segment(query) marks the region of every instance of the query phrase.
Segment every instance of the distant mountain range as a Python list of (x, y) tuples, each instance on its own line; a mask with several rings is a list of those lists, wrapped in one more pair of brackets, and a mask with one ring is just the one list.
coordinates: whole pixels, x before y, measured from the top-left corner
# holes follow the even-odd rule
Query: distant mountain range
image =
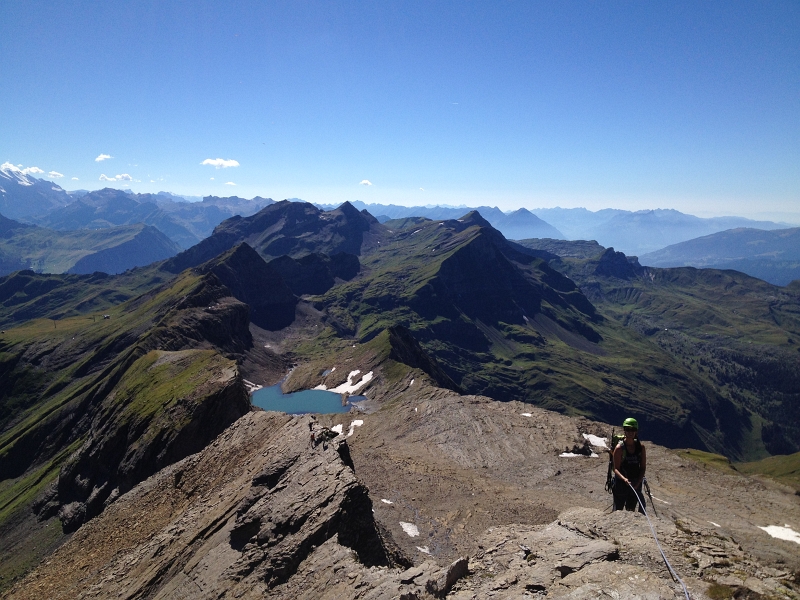
[(271, 203), (271, 199), (257, 198), (247, 200), (236, 197), (224, 198), (208, 196), (201, 202), (180, 202), (161, 194), (137, 194), (110, 188), (106, 188), (82, 195), (67, 205), (55, 208), (39, 216), (29, 215), (26, 220), (47, 227), (60, 230), (93, 229), (138, 223), (154, 226), (182, 248), (190, 247), (211, 234), (215, 226), (231, 216), (252, 214)]
[[(746, 227), (770, 230), (786, 228), (786, 224), (752, 220), (740, 217), (701, 218), (674, 210), (657, 209), (632, 212), (618, 209), (605, 209), (593, 212), (583, 208), (520, 209), (506, 214), (497, 207), (475, 207), (485, 219), (508, 238), (518, 240), (534, 238), (581, 240), (593, 240), (605, 247), (612, 247), (629, 255), (642, 255), (680, 242), (734, 228)], [(393, 205), (368, 204), (356, 201), (351, 204), (358, 208), (367, 210), (382, 222), (387, 220), (415, 216), (433, 219), (455, 219), (471, 208), (465, 207), (420, 206), (408, 207)]]
[(0, 276), (20, 270), (31, 270), (41, 273), (67, 273), (86, 274), (98, 271), (116, 275), (136, 266), (142, 266), (174, 256), (181, 249), (156, 228), (142, 223), (91, 230), (57, 231), (15, 221), (0, 215)]
[(640, 257), (642, 264), (659, 267), (674, 267), (691, 266), (701, 268), (734, 269), (777, 285), (786, 285), (793, 280), (800, 279), (800, 228), (781, 229), (769, 231), (749, 228), (737, 228), (675, 244)]
[[(750, 256), (747, 252), (727, 250), (714, 254), (702, 249), (702, 244), (682, 247), (679, 255), (653, 253), (673, 245), (734, 229), (771, 231), (785, 229), (786, 224), (735, 217), (700, 218), (673, 210), (658, 209), (632, 212), (618, 209), (606, 209), (593, 212), (583, 208), (519, 209), (508, 214), (496, 207), (481, 206), (477, 208), (483, 218), (508, 239), (591, 240), (604, 247), (612, 247), (630, 256), (646, 256), (652, 264), (707, 266), (737, 269), (775, 283), (797, 279), (797, 265), (792, 262), (798, 251), (796, 238), (786, 238), (787, 249), (794, 243), (794, 254), (788, 249), (778, 253), (760, 252), (758, 256)], [(108, 188), (91, 192), (84, 190), (67, 192), (50, 181), (39, 179), (6, 162), (0, 169), (0, 214), (19, 221), (58, 230), (96, 229), (141, 223), (155, 227), (182, 249), (187, 249), (211, 236), (219, 224), (233, 216), (248, 217), (274, 202), (271, 198), (256, 197), (251, 200), (235, 197), (207, 196), (200, 201), (163, 191), (156, 194), (140, 194)], [(359, 211), (365, 210), (379, 222), (420, 217), (435, 220), (456, 220), (472, 209), (466, 207), (381, 205), (355, 201), (351, 206)], [(334, 210), (335, 206), (315, 205), (325, 210)]]
[(0, 213), (11, 219), (22, 219), (44, 214), (49, 211), (65, 206), (74, 200), (59, 186), (48, 180), (35, 178), (12, 164), (4, 162), (0, 167)]

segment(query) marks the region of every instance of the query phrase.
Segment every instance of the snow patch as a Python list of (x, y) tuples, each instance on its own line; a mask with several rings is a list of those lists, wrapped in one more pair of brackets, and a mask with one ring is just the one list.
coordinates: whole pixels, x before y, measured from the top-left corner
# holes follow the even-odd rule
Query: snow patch
[(521, 413), (521, 416), (528, 417), (532, 417), (532, 413)]
[(430, 555), (430, 551), (427, 545), (422, 547), (416, 547), (417, 550), (423, 553)]
[(360, 373), (360, 370), (356, 370), (349, 373), (347, 380), (347, 382), (329, 390), (327, 388), (324, 384), (321, 384), (312, 389), (318, 390), (329, 391), (341, 394), (345, 393), (352, 394), (372, 380), (373, 376), (373, 372), (371, 371), (364, 375), (357, 383), (353, 383), (354, 378)]
[(398, 522), (406, 534), (407, 533), (411, 537), (416, 537), (420, 535), (418, 528), (415, 524), (404, 522)]
[(771, 536), (775, 538), (794, 542), (800, 544), (800, 533), (795, 532), (788, 524), (784, 527), (776, 526), (759, 527)]
[(342, 434), (343, 429), (343, 425), (342, 424), (338, 424), (334, 426), (330, 429), (338, 434)]
[(721, 527), (720, 525), (712, 521), (707, 521), (716, 527)]
[(393, 504), (393, 501), (386, 499), (381, 499), (382, 502), (389, 505)]
[[(564, 452), (559, 455), (559, 457), (573, 458), (582, 457), (586, 458), (586, 455), (582, 454), (575, 453), (569, 452)], [(598, 454), (594, 453), (593, 453), (588, 457), (593, 458), (598, 458)]]
[(607, 443), (606, 445), (607, 438), (603, 438), (590, 434), (583, 433), (584, 439), (588, 441), (591, 446), (596, 447), (608, 448)]
[(250, 394), (263, 388), (263, 386), (254, 383), (249, 381), (250, 380), (243, 379), (243, 381), (247, 389), (249, 394)]
[(363, 425), (363, 420), (355, 420), (351, 422), (347, 436), (348, 437), (352, 436), (354, 431), (354, 427), (359, 427)]

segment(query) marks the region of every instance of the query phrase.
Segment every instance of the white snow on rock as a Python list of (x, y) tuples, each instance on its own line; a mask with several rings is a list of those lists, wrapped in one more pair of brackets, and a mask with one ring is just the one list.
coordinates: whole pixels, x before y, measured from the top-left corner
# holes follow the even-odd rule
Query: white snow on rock
[(771, 536), (780, 539), (794, 542), (800, 544), (800, 534), (787, 525), (786, 527), (776, 526), (759, 527)]
[(606, 441), (607, 441), (607, 438), (603, 438), (590, 434), (585, 434), (584, 432), (583, 436), (589, 443), (591, 446), (596, 447), (608, 448)]
[(357, 383), (353, 383), (354, 378), (360, 373), (360, 370), (356, 370), (349, 373), (347, 380), (347, 382), (329, 390), (324, 384), (321, 384), (312, 389), (326, 391), (342, 394), (343, 393), (354, 394), (362, 387), (372, 380), (373, 376), (373, 372), (371, 371), (364, 375)]
[(352, 436), (354, 431), (354, 427), (359, 427), (363, 425), (363, 420), (355, 420), (351, 422), (347, 436), (348, 437)]
[(721, 527), (720, 525), (712, 521), (709, 521), (709, 523), (710, 523), (716, 527)]
[(415, 524), (404, 522), (398, 522), (406, 534), (407, 533), (411, 537), (415, 537), (419, 536), (419, 532), (418, 528)]
[(330, 429), (338, 434), (342, 434), (343, 429), (343, 425), (342, 424), (338, 424), (334, 426)]
[(261, 389), (262, 389), (263, 386), (254, 383), (249, 381), (250, 380), (243, 379), (245, 386), (250, 394)]
[(430, 551), (427, 545), (423, 547), (416, 547), (417, 550), (423, 553), (430, 555)]
[[(575, 453), (569, 452), (564, 452), (559, 455), (559, 457), (574, 458), (578, 457), (582, 457), (586, 458), (586, 455), (582, 454)], [(595, 453), (593, 453), (588, 457), (593, 458), (598, 458), (598, 455)]]
[(532, 413), (521, 413), (521, 416), (528, 417), (532, 417)]
[(393, 504), (393, 501), (386, 499), (381, 499), (382, 502), (389, 505)]

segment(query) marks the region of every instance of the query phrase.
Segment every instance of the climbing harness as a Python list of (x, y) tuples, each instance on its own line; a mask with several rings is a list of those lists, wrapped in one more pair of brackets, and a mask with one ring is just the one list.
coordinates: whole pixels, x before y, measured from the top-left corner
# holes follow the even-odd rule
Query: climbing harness
[[(677, 574), (668, 560), (662, 548), (656, 535), (656, 533), (648, 514), (646, 513), (644, 505), (636, 489), (628, 482), (629, 485), (635, 494), (641, 510), (647, 520), (660, 553), (670, 573), (676, 582), (677, 581), (682, 586), (686, 600), (692, 600), (684, 583)], [(647, 491), (649, 495), (649, 485)], [(651, 497), (651, 504), (652, 502), (652, 495)]]

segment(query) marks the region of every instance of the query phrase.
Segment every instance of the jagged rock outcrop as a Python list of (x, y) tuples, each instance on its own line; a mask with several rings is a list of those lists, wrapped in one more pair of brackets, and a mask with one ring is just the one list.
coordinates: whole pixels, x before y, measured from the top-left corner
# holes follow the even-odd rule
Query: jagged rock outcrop
[(427, 354), (407, 328), (398, 325), (388, 328), (390, 350), (389, 358), (413, 368), (420, 369), (428, 375), (437, 386), (461, 393), (461, 390), (444, 371), (438, 363)]
[[(603, 426), (515, 403), (499, 403), (423, 387), (401, 396), (382, 412), (360, 416), (363, 426), (343, 427), (352, 416), (298, 417), (260, 411), (247, 414), (222, 433), (207, 448), (167, 468), (133, 488), (78, 531), (8, 594), (8, 598), (136, 597), (161, 598), (381, 599), (576, 598), (683, 598), (682, 588), (671, 579), (644, 516), (628, 512), (608, 513), (603, 485), (604, 459), (559, 457), (559, 448), (589, 432), (598, 435)], [(797, 514), (796, 504), (779, 490), (762, 489), (737, 475), (715, 474), (651, 444), (648, 448), (659, 516), (650, 518), (667, 557), (695, 600), (713, 597), (800, 597), (792, 571), (798, 562), (789, 542), (774, 540), (740, 516), (745, 505), (762, 512), (749, 518), (768, 523), (779, 515), (790, 522)], [(747, 496), (737, 490), (747, 484)]]
[[(637, 513), (609, 513), (593, 509), (575, 508), (562, 513), (557, 520), (543, 527), (529, 527), (514, 525), (491, 528), (480, 540), (479, 552), (470, 560), (471, 578), (461, 582), (458, 592), (451, 597), (459, 600), (478, 598), (519, 598), (531, 593), (540, 597), (591, 600), (598, 598), (646, 598), (656, 600), (670, 600), (686, 597), (679, 581), (675, 580), (659, 552), (645, 517)], [(654, 519), (656, 534), (661, 540), (668, 560), (693, 598), (708, 597), (745, 598), (798, 597), (789, 571), (761, 567), (729, 537), (720, 535), (687, 519), (670, 522)], [(716, 587), (716, 596), (707, 590)]]
[(612, 248), (608, 248), (599, 258), (594, 270), (594, 274), (609, 277), (626, 280), (638, 277), (644, 272), (644, 268), (640, 265), (636, 257), (629, 257), (621, 252), (617, 252)]
[(283, 201), (269, 205), (250, 217), (231, 217), (216, 227), (213, 234), (199, 243), (166, 262), (165, 269), (176, 273), (210, 260), (241, 242), (246, 242), (264, 257), (278, 257), (285, 255), (300, 257), (308, 254), (321, 252), (330, 256), (341, 252), (360, 256), (363, 247), (372, 245), (372, 238), (385, 231), (384, 227), (366, 211), (360, 212), (347, 202), (334, 211), (323, 211), (309, 203)]
[(313, 294), (322, 294), (329, 290), (336, 283), (336, 279), (349, 280), (356, 276), (361, 268), (357, 255), (341, 252), (330, 256), (318, 253), (314, 253), (295, 259), (287, 255), (272, 260), (269, 264), (279, 272), (286, 283), (296, 295)]
[(47, 518), (57, 508), (64, 532), (70, 532), (97, 515), (111, 502), (160, 469), (202, 449), (231, 423), (249, 411), (250, 405), (246, 389), (234, 363), (211, 351), (196, 351), (176, 352), (153, 351), (141, 357), (130, 367), (114, 390), (104, 399), (91, 424), (89, 438), (70, 458), (61, 470), (56, 488), (57, 494), (48, 505), (40, 507), (40, 517)]
[(234, 297), (250, 306), (249, 318), (252, 323), (267, 330), (279, 330), (294, 322), (297, 299), (282, 277), (280, 272), (267, 263), (247, 243), (243, 243), (197, 268), (200, 273), (213, 273)]
[[(354, 476), (344, 435), (316, 445), (310, 442), (310, 426), (320, 433), (320, 428), (311, 417), (293, 417), (259, 411), (244, 416), (201, 452), (169, 467), (124, 495), (97, 518), (85, 525), (23, 584), (11, 592), (10, 597), (25, 598), (43, 594), (50, 598), (93, 597), (219, 598), (259, 597), (314, 598), (352, 597), (345, 590), (363, 589), (358, 595), (387, 598), (399, 596), (398, 591), (412, 588), (417, 577), (408, 578), (409, 561), (396, 547), (390, 535), (374, 522), (368, 490)], [(423, 588), (429, 579), (446, 588), (461, 570), (441, 572), (436, 563), (431, 563), (421, 581)], [(369, 596), (370, 591), (383, 586), (388, 593)], [(315, 581), (306, 586), (307, 576)]]

